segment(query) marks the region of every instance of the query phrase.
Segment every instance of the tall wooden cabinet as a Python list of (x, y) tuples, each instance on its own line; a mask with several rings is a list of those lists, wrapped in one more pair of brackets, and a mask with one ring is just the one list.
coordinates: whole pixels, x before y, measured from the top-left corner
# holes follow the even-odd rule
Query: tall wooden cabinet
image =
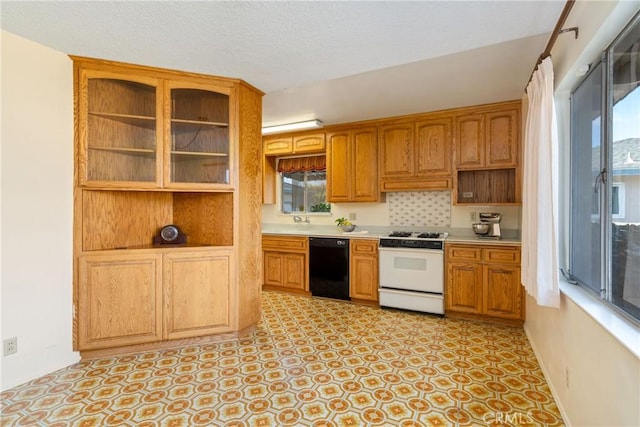
[[(219, 333), (236, 334), (255, 325), (259, 319), (260, 265), (261, 140), (260, 135), (262, 93), (243, 81), (72, 56), (74, 63), (75, 132), (74, 247), (74, 346), (84, 357), (139, 349), (177, 345), (180, 339), (212, 340)], [(152, 239), (162, 226), (177, 224), (187, 236), (187, 245), (154, 245)]]
[(377, 127), (363, 127), (335, 131), (327, 134), (327, 201), (332, 202), (376, 202), (380, 200), (377, 171), (375, 167), (377, 163)]
[(524, 320), (524, 294), (520, 279), (520, 248), (515, 246), (503, 246), (446, 244), (446, 277), (445, 299), (446, 315), (477, 318), (521, 325)]

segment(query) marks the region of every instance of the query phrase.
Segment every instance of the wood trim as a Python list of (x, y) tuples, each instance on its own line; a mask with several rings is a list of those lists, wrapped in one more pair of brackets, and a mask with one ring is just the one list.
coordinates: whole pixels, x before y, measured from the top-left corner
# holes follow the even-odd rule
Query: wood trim
[(452, 188), (452, 178), (445, 178), (422, 179), (392, 180), (382, 180), (380, 191), (385, 192), (410, 191), (451, 190)]
[(243, 80), (219, 76), (202, 74), (199, 73), (168, 69), (129, 63), (72, 55), (68, 55), (74, 62), (80, 64), (82, 68), (86, 69), (107, 70), (122, 70), (123, 72), (142, 73), (160, 78), (181, 79), (188, 79), (196, 81), (200, 80), (204, 83), (211, 83), (224, 85), (230, 87), (240, 83), (261, 96), (265, 93)]
[(188, 346), (201, 345), (213, 343), (217, 343), (231, 341), (235, 341), (242, 336), (252, 331), (257, 326), (253, 325), (238, 332), (234, 332), (189, 338), (178, 339), (142, 344), (109, 348), (85, 351), (81, 351), (80, 354), (82, 361), (86, 361), (94, 359), (107, 357), (116, 355), (120, 356), (154, 350), (166, 350)]

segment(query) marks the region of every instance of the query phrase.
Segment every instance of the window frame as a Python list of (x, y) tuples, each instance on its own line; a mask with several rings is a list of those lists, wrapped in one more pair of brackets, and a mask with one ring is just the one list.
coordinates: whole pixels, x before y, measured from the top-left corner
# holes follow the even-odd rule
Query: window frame
[[(634, 313), (630, 313), (614, 302), (612, 273), (613, 257), (612, 251), (613, 243), (613, 235), (612, 228), (616, 219), (623, 219), (626, 215), (624, 198), (625, 194), (624, 182), (614, 181), (612, 156), (613, 152), (613, 112), (614, 102), (613, 77), (614, 50), (618, 43), (626, 37), (636, 26), (640, 26), (640, 13), (636, 13), (602, 52), (600, 60), (593, 63), (588, 73), (576, 83), (571, 91), (570, 112), (570, 143), (569, 158), (571, 167), (569, 179), (569, 191), (573, 193), (574, 133), (574, 104), (573, 97), (576, 92), (598, 66), (602, 64), (601, 75), (601, 98), (600, 159), (600, 168), (602, 176), (598, 193), (599, 203), (598, 207), (600, 218), (600, 244), (601, 248), (600, 259), (601, 273), (600, 294), (592, 287), (582, 282), (570, 273), (574, 263), (573, 228), (572, 224), (573, 218), (572, 198), (569, 199), (569, 232), (568, 257), (569, 263), (568, 278), (569, 282), (577, 285), (596, 297), (600, 301), (636, 326), (640, 326), (640, 318), (634, 309)], [(613, 187), (618, 187), (618, 214), (613, 213)], [(633, 90), (640, 90), (639, 86)]]
[[(329, 206), (330, 211), (314, 212), (310, 211), (310, 206), (308, 206), (308, 197), (306, 183), (307, 185), (308, 172), (304, 171), (304, 203), (305, 211), (285, 211), (283, 203), (284, 201), (284, 184), (285, 172), (277, 172), (277, 183), (276, 202), (278, 206), (279, 214), (290, 216), (300, 215), (309, 216), (331, 216), (331, 203), (325, 199), (325, 203)], [(278, 162), (283, 159), (302, 157), (309, 157), (307, 156), (289, 156), (285, 157), (278, 157), (276, 161), (276, 172), (278, 169)], [(325, 190), (327, 185), (326, 170), (325, 171)]]

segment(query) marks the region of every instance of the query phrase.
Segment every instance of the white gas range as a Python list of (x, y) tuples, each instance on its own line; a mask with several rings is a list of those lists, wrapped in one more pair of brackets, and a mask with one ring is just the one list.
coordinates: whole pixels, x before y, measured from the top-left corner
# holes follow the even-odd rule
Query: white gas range
[(412, 232), (392, 232), (388, 236), (380, 238), (379, 251), (379, 298), (381, 307), (390, 307), (437, 314), (444, 314), (444, 241), (449, 233)]

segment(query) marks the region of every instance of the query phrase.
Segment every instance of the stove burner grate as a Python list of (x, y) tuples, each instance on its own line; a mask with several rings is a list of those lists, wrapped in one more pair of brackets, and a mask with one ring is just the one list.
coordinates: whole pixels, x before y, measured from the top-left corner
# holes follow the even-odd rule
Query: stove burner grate
[(436, 232), (424, 232), (426, 233), (422, 233), (417, 236), (419, 238), (440, 238), (441, 236), (441, 234)]
[(389, 237), (411, 237), (412, 233), (410, 232), (406, 232), (394, 231), (389, 234)]

